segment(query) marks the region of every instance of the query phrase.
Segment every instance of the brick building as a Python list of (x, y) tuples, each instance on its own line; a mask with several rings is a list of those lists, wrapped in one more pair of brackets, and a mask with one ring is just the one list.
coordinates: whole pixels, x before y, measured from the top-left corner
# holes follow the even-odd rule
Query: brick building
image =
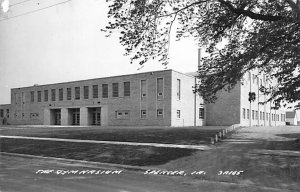
[[(204, 105), (203, 99), (197, 94), (192, 93), (196, 82), (196, 77), (191, 74), (185, 74), (171, 70), (158, 71), (102, 78), (45, 85), (37, 85), (29, 87), (11, 89), (11, 104), (7, 105), (0, 105), (0, 124), (34, 124), (57, 125), (79, 125), (86, 126), (90, 125), (127, 126), (141, 126), (148, 125), (173, 126), (229, 125), (238, 124), (244, 126), (268, 126), (285, 125), (285, 112), (282, 110), (274, 110), (271, 103), (259, 104), (267, 100), (267, 96), (261, 93), (259, 89), (260, 85), (271, 86), (272, 82), (266, 79), (265, 76), (254, 72), (249, 72), (229, 93), (225, 91), (220, 91), (218, 95), (218, 99), (215, 103)], [(256, 96), (255, 101), (249, 102), (249, 92), (254, 92)]]
[[(229, 93), (225, 91), (219, 92), (217, 101), (215, 103), (206, 105), (207, 110), (207, 114), (206, 125), (228, 125), (239, 124), (243, 126), (270, 126), (285, 125), (286, 117), (284, 109), (279, 109), (275, 110), (271, 102), (263, 103), (268, 100), (268, 96), (262, 93), (259, 89), (261, 86), (270, 87), (275, 83), (266, 79), (266, 76), (255, 71), (247, 73), (244, 77)], [(255, 93), (255, 100), (251, 102), (249, 100), (249, 92)]]
[(135, 74), (110, 77), (45, 85), (37, 85), (29, 87), (11, 89), (11, 105), (0, 105), (0, 118), (5, 118), (5, 123), (12, 124), (34, 124), (57, 125), (79, 125), (83, 126), (92, 125), (125, 126), (140, 126), (149, 125), (172, 126), (200, 126), (205, 124), (205, 111), (203, 101), (198, 95), (193, 93), (192, 88), (195, 84), (196, 80), (194, 76), (189, 75), (170, 70), (158, 71)]

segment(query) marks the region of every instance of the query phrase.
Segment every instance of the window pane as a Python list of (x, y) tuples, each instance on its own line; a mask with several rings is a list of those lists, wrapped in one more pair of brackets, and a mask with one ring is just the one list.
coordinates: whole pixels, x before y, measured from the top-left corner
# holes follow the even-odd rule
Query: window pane
[(79, 100), (80, 98), (80, 87), (75, 87), (75, 100)]
[(38, 102), (41, 102), (41, 91), (38, 91)]
[(124, 82), (124, 96), (130, 96), (130, 82)]
[(34, 102), (34, 91), (32, 91), (30, 92), (31, 96), (31, 102)]
[(84, 99), (88, 99), (89, 97), (89, 86), (84, 86)]
[(54, 101), (56, 100), (56, 91), (57, 90), (53, 89), (51, 91), (51, 100)]
[(114, 83), (112, 84), (113, 88), (113, 92), (112, 93), (113, 97), (118, 97), (119, 95), (119, 88), (118, 83)]
[(108, 84), (102, 84), (102, 97), (104, 98), (108, 98)]
[(48, 99), (48, 90), (44, 90), (44, 101), (46, 101), (47, 103)]
[(146, 81), (147, 80), (141, 80), (141, 98), (148, 96), (147, 95)]
[(93, 85), (93, 98), (98, 98), (98, 85)]
[(67, 88), (67, 100), (71, 100), (72, 96), (71, 95), (72, 90), (71, 92), (71, 88)]
[(160, 98), (163, 96), (163, 78), (157, 78), (157, 97)]
[(199, 108), (199, 119), (204, 119), (205, 115), (204, 112), (204, 108)]
[(59, 101), (62, 101), (63, 99), (63, 89), (61, 89), (63, 88), (59, 89)]
[(181, 80), (179, 79), (177, 79), (177, 99), (180, 100), (181, 98)]

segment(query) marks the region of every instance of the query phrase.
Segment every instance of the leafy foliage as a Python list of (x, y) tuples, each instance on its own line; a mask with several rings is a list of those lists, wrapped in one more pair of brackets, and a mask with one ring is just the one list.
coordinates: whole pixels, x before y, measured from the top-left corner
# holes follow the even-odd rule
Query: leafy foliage
[[(223, 89), (230, 90), (239, 82), (246, 72), (255, 69), (268, 75), (268, 79), (276, 79), (279, 85), (268, 88), (261, 88), (271, 95), (269, 100), (273, 99), (277, 106), (282, 100), (293, 102), (300, 100), (300, 0), (188, 0), (106, 0), (110, 3), (108, 15), (110, 22), (105, 30), (109, 36), (116, 30), (120, 32), (120, 43), (125, 47), (126, 55), (131, 55), (131, 62), (136, 61), (143, 66), (148, 60), (156, 58), (164, 65), (168, 65), (168, 52), (170, 44), (171, 30), (175, 30), (177, 40), (187, 36), (192, 36), (200, 47), (204, 47), (210, 56), (202, 58), (198, 71), (201, 82), (195, 89), (209, 102), (213, 102), (216, 98), (216, 93)], [(220, 48), (220, 43), (225, 45)]]

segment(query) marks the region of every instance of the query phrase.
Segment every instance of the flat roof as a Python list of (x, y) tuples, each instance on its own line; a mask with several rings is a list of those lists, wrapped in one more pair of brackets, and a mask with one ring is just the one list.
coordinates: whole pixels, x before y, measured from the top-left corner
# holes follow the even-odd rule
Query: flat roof
[(70, 83), (82, 82), (86, 81), (99, 80), (109, 78), (123, 77), (125, 76), (140, 75), (149, 73), (162, 72), (172, 71), (178, 73), (179, 73), (186, 76), (193, 77), (195, 76), (188, 74), (176, 71), (177, 70), (170, 69), (166, 69), (164, 70), (150, 71), (146, 72), (136, 73), (120, 75), (109, 76), (97, 78), (88, 79), (72, 81), (63, 82), (55, 83), (45, 84), (41, 85), (37, 84), (37, 85), (21, 87), (11, 88), (11, 90), (16, 89), (21, 89), (35, 87), (40, 87), (45, 86), (56, 85)]

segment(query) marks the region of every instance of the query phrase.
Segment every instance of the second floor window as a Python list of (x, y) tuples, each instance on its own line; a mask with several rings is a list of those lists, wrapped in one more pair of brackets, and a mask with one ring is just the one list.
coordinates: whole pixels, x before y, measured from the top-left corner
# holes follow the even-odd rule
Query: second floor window
[(41, 102), (41, 91), (38, 91), (37, 94), (37, 101), (40, 102)]
[(88, 99), (89, 97), (89, 86), (84, 86), (84, 99)]
[(130, 82), (124, 82), (124, 96), (130, 96)]
[(31, 98), (31, 102), (34, 102), (34, 91), (32, 91), (30, 92)]
[(71, 91), (72, 93), (71, 88), (67, 88), (67, 100), (71, 100), (72, 96), (71, 93)]
[(63, 101), (63, 88), (60, 88), (59, 91), (59, 101)]
[(93, 98), (98, 98), (98, 85), (93, 85)]
[(80, 98), (80, 87), (75, 87), (75, 100), (79, 100)]
[(54, 101), (56, 100), (56, 91), (57, 90), (53, 89), (51, 91), (51, 100)]
[(48, 90), (44, 90), (44, 101), (47, 102), (48, 100)]
[(104, 98), (108, 98), (108, 84), (102, 84), (102, 97)]
[(112, 93), (113, 97), (119, 97), (119, 88), (118, 83), (113, 83), (112, 86), (113, 90), (112, 88)]

